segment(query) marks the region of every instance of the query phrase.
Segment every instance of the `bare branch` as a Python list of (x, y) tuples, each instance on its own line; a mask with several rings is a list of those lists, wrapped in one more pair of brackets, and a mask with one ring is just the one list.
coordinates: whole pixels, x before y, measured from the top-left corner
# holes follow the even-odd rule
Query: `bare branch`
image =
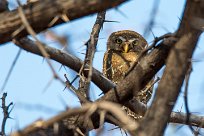
[(64, 76), (66, 79), (66, 85), (72, 92), (73, 90), (73, 92), (79, 99), (82, 103), (86, 103), (89, 102), (80, 91), (75, 88), (70, 82), (67, 77), (65, 73)]
[[(83, 114), (84, 117), (92, 109), (94, 109), (93, 113), (96, 112), (96, 109), (104, 110), (110, 113), (116, 117), (121, 123), (123, 128), (129, 131), (133, 131), (137, 127), (137, 123), (136, 123), (127, 117), (123, 111), (122, 111), (120, 106), (116, 104), (109, 102), (100, 102), (98, 103), (88, 103), (84, 104), (81, 108), (70, 109), (64, 112), (63, 112), (56, 116), (50, 119), (45, 121), (41, 120), (37, 121), (20, 131), (12, 133), (11, 136), (20, 136), (29, 135), (36, 131), (40, 130), (45, 129), (53, 125), (54, 123), (62, 121), (62, 120), (74, 115), (79, 114)], [(92, 114), (88, 115), (91, 116)]]
[(204, 118), (203, 116), (199, 116), (191, 114), (189, 117), (189, 121), (188, 124), (186, 124), (187, 114), (179, 112), (172, 112), (170, 118), (169, 122), (173, 123), (177, 123), (182, 124), (190, 125), (198, 127), (204, 128)]
[(88, 39), (87, 46), (86, 55), (84, 61), (84, 62), (81, 69), (82, 69), (82, 73), (78, 73), (81, 74), (85, 71), (89, 72), (87, 78), (83, 76), (81, 76), (79, 86), (79, 91), (85, 95), (89, 101), (89, 94), (90, 82), (92, 78), (93, 68), (93, 60), (96, 49), (97, 44), (98, 40), (99, 34), (100, 31), (103, 26), (103, 24), (105, 20), (105, 16), (106, 12), (105, 11), (101, 11), (103, 12), (98, 13), (95, 24), (94, 25), (92, 29), (91, 35), (89, 41)]
[[(55, 71), (54, 67), (52, 65), (50, 60), (49, 59), (49, 55), (44, 48), (43, 44), (40, 42), (36, 36), (36, 34), (32, 27), (30, 25), (26, 17), (22, 8), (20, 4), (20, 2), (18, 2), (19, 4), (19, 9), (18, 7), (19, 15), (20, 17), (24, 26), (30, 35), (32, 35), (32, 37), (36, 40), (36, 44), (43, 56), (43, 58), (44, 56), (53, 74), (54, 78), (58, 79), (62, 84), (64, 84), (63, 80), (59, 77)], [(17, 40), (13, 40), (14, 42)]]
[(6, 105), (6, 101), (7, 93), (3, 93), (3, 96), (1, 98), (2, 102), (2, 106), (1, 107), (3, 110), (3, 116), (4, 114), (3, 119), (1, 126), (1, 130), (0, 135), (2, 136), (6, 136), (5, 132), (6, 122), (9, 117), (10, 119), (10, 114), (11, 110), (9, 111), (10, 106), (14, 105), (13, 104), (13, 102), (11, 102), (7, 107)]
[[(166, 38), (164, 42), (161, 43), (150, 53), (145, 56), (144, 59), (141, 59), (140, 66), (144, 70), (134, 70), (136, 73), (136, 75), (140, 75), (142, 76), (140, 77), (143, 81), (144, 76), (145, 77), (144, 81), (148, 82), (147, 81), (147, 80), (152, 78), (160, 68), (164, 65), (165, 59), (167, 57), (170, 47), (174, 42), (175, 44), (175, 38)], [(50, 58), (60, 63), (69, 67), (77, 72), (79, 72), (80, 69), (82, 65), (82, 61), (75, 57), (60, 50), (50, 47), (44, 45), (46, 50), (50, 56)], [(93, 70), (93, 74), (92, 79), (95, 84), (105, 93), (113, 87), (114, 87), (114, 84), (112, 83), (106, 78), (98, 71), (94, 69)], [(42, 55), (35, 44), (35, 43), (28, 39), (24, 38), (17, 43), (16, 44), (20, 47), (28, 51), (42, 56)], [(126, 79), (122, 85), (121, 83), (122, 88), (120, 89), (124, 91), (123, 93), (119, 92), (122, 98), (123, 96), (121, 94), (126, 93), (130, 93), (131, 91), (132, 90), (126, 91), (129, 90), (124, 88), (130, 84), (130, 83), (134, 85), (135, 73), (134, 74), (130, 74), (132, 79), (130, 80)], [(116, 102), (117, 102), (117, 95), (116, 95), (114, 90), (111, 91), (112, 95), (108, 96), (111, 101), (113, 97)], [(134, 82), (129, 82), (129, 81), (133, 81)], [(142, 73), (145, 75), (140, 74)]]
[[(30, 3), (28, 3), (28, 5), (23, 6), (24, 11), (28, 21), (36, 33), (38, 33), (50, 27), (49, 25), (50, 23), (55, 17), (63, 15), (68, 17), (69, 21), (85, 16), (105, 10), (119, 5), (123, 3), (128, 0), (113, 0), (115, 1), (106, 0), (100, 1), (102, 0), (76, 0), (78, 1), (72, 0), (59, 0), (55, 1), (45, 0), (41, 0), (36, 2)], [(20, 28), (21, 28), (22, 24), (20, 17), (17, 10), (15, 10), (11, 12), (4, 12), (0, 14), (0, 18), (5, 18), (0, 20), (0, 44), (13, 40), (12, 33), (15, 31)], [(25, 29), (18, 34), (15, 38), (20, 38), (24, 37), (29, 34), (27, 33)], [(53, 25), (54, 26), (65, 22), (63, 21), (65, 20), (58, 18)]]
[[(63, 65), (67, 66), (77, 72), (79, 72), (81, 67), (83, 63), (80, 59), (65, 52), (61, 50), (51, 47), (47, 46), (44, 44), (43, 44), (46, 51), (50, 56), (50, 59), (52, 59), (58, 62)], [(114, 87), (114, 84), (106, 78), (104, 77), (102, 73), (95, 69), (93, 69), (93, 74), (92, 79), (95, 84), (105, 93), (106, 92), (113, 87)], [(38, 55), (43, 56), (37, 46), (36, 43), (31, 40), (27, 38), (23, 38), (18, 41), (15, 42), (16, 45), (25, 50), (29, 52), (31, 52)], [(87, 75), (87, 71), (84, 71), (85, 75)]]
[[(187, 115), (186, 122), (186, 124), (189, 124), (189, 118), (191, 113), (190, 112), (188, 104), (188, 89), (189, 83), (190, 75), (192, 71), (192, 65), (191, 60), (189, 60), (188, 65), (188, 69), (185, 76), (185, 84), (184, 99), (184, 103)], [(192, 132), (192, 133), (196, 134), (197, 133), (190, 124), (189, 127)]]
[[(177, 33), (177, 37), (180, 38), (176, 44), (173, 47), (168, 57), (167, 64), (166, 68), (157, 90), (155, 98), (153, 102), (146, 115), (142, 121), (139, 128), (135, 131), (137, 135), (152, 136), (157, 136), (163, 135), (165, 129), (170, 116), (171, 111), (174, 106), (181, 88), (188, 66), (188, 62), (191, 58), (193, 52), (197, 43), (199, 37), (201, 33), (201, 31), (193, 27), (194, 26), (189, 24), (190, 21), (191, 23), (194, 16), (204, 17), (204, 15), (202, 12), (204, 9), (204, 1), (187, 0), (187, 2), (182, 20), (179, 29)], [(156, 126), (154, 127), (146, 127), (148, 126)]]

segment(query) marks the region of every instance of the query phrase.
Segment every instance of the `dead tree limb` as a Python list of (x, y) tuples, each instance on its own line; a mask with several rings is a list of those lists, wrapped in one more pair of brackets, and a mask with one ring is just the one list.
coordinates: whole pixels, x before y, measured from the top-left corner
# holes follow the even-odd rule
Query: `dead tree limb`
[[(54, 1), (46, 0), (42, 0), (35, 2), (31, 3), (27, 3), (29, 4), (22, 7), (26, 16), (28, 21), (36, 33), (38, 33), (45, 30), (50, 27), (60, 24), (65, 23), (65, 21), (69, 21), (82, 17), (95, 13), (114, 7), (119, 5), (123, 3), (128, 0), (113, 0), (115, 1), (107, 0), (90, 0), (58, 0)], [(16, 38), (20, 38), (24, 37), (28, 35), (27, 31), (22, 27), (22, 22), (17, 10), (12, 10), (14, 11), (7, 11), (0, 14), (0, 18), (2, 18), (0, 21), (0, 44), (11, 41), (14, 38), (12, 34), (14, 34)], [(62, 15), (63, 16), (66, 16), (67, 20), (63, 19)]]

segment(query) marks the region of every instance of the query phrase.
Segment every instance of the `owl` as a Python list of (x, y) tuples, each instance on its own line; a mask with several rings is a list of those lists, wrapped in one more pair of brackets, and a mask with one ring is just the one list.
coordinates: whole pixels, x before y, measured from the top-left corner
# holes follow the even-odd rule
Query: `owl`
[[(103, 64), (103, 73), (105, 77), (106, 77), (116, 84), (121, 80), (123, 79), (125, 74), (128, 70), (133, 64), (136, 60), (139, 54), (142, 50), (148, 46), (148, 45), (145, 39), (138, 33), (133, 31), (127, 30), (123, 30), (121, 31), (113, 32), (109, 37), (107, 43), (107, 50), (104, 55)], [(139, 101), (144, 103), (145, 105), (151, 97), (152, 91), (152, 87), (148, 88), (150, 89), (145, 89), (146, 87), (142, 90), (140, 91), (136, 97)], [(149, 84), (150, 85), (151, 81)]]

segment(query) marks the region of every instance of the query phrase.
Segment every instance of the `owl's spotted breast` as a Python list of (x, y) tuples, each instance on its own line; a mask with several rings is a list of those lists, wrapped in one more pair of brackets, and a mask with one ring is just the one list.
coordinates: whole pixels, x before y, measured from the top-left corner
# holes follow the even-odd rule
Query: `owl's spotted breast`
[(111, 50), (109, 50), (105, 53), (104, 58), (103, 72), (106, 77), (111, 80), (115, 83), (123, 79), (125, 72), (132, 66), (134, 62), (137, 58), (137, 54), (134, 52), (125, 53), (121, 53), (117, 51)]

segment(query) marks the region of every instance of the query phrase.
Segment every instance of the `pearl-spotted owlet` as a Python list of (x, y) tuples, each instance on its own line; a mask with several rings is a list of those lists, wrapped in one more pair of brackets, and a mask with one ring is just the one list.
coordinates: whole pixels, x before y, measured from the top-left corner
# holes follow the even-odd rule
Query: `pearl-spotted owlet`
[[(123, 31), (118, 31), (111, 34), (108, 39), (107, 46), (107, 50), (104, 55), (103, 64), (103, 74), (109, 79), (116, 84), (121, 80), (123, 79), (125, 74), (133, 63), (135, 62), (140, 52), (147, 47), (147, 43), (145, 39), (138, 33), (133, 31), (127, 30), (121, 30)], [(145, 91), (144, 90), (146, 89), (141, 90), (136, 97), (139, 101), (144, 103), (145, 105), (151, 97), (152, 91), (152, 87), (148, 87), (150, 88)], [(151, 84), (153, 80), (147, 85), (147, 86)]]

